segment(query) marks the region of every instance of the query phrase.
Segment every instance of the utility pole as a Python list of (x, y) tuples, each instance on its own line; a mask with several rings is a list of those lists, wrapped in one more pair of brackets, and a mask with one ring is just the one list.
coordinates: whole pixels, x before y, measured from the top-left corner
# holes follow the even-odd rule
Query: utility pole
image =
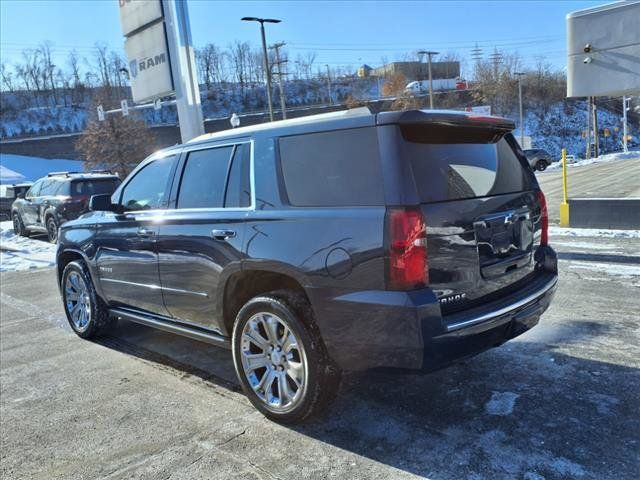
[(430, 109), (434, 109), (433, 92), (432, 66), (432, 55), (439, 55), (439, 52), (431, 51), (419, 51), (418, 54), (421, 55), (427, 55), (428, 63), (428, 67), (429, 89), (429, 93)]
[(286, 62), (286, 60), (282, 61), (280, 59), (280, 48), (284, 46), (286, 42), (280, 42), (271, 46), (270, 48), (275, 50), (276, 59), (276, 63), (278, 67), (278, 74), (280, 98), (281, 107), (282, 115), (282, 119), (286, 119), (286, 108), (283, 81), (282, 63)]
[(629, 99), (625, 96), (623, 96), (623, 120), (622, 118), (623, 124), (623, 151), (628, 152), (627, 138), (628, 134), (627, 117), (627, 112), (630, 107), (630, 97)]
[(326, 64), (327, 74), (327, 85), (329, 101), (329, 105), (333, 105), (331, 88), (331, 84), (330, 69), (328, 64)]
[(594, 96), (592, 100), (593, 114), (593, 121), (594, 143), (594, 148), (595, 158), (598, 158), (599, 154), (599, 140), (598, 129), (597, 112), (597, 108), (596, 99)]
[(495, 49), (494, 48), (494, 53), (489, 56), (490, 60), (492, 61), (494, 68), (494, 80), (497, 81), (498, 73), (498, 66), (502, 61), (502, 54)]
[(274, 121), (273, 114), (272, 96), (271, 87), (271, 80), (269, 64), (267, 52), (267, 47), (264, 23), (280, 23), (282, 20), (275, 19), (252, 17), (243, 17), (241, 21), (254, 21), (260, 23), (263, 54), (263, 65), (266, 78), (267, 100), (269, 111), (270, 121)]
[(524, 132), (523, 113), (522, 90), (522, 86), (521, 77), (526, 74), (523, 72), (514, 72), (518, 79), (519, 103), (519, 110), (520, 136), (521, 142), (520, 140), (520, 145), (524, 150)]
[(591, 157), (591, 126), (592, 106), (591, 101), (592, 103), (592, 97), (588, 97), (587, 125), (586, 141), (587, 139), (585, 158), (588, 159)]
[(200, 96), (195, 63), (195, 58), (190, 29), (187, 1), (163, 0), (162, 4), (168, 33), (167, 37), (171, 69), (176, 95), (176, 102), (181, 138), (183, 143), (188, 141), (204, 133), (203, 119)]

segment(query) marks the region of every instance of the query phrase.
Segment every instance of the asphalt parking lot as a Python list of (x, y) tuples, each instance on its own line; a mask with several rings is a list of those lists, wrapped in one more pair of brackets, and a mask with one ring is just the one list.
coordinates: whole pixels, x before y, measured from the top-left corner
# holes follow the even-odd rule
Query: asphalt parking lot
[(325, 418), (301, 427), (282, 427), (261, 417), (239, 391), (228, 351), (121, 321), (114, 333), (96, 343), (78, 339), (65, 323), (51, 268), (1, 275), (0, 357), (1, 463), (2, 479), (110, 478), (246, 478), (265, 479), (332, 478), (529, 479), (636, 479), (640, 468), (640, 294), (640, 239), (551, 236), (561, 258), (560, 286), (553, 304), (538, 327), (518, 339), (461, 364), (431, 375), (395, 374), (376, 372), (346, 375), (337, 402)]

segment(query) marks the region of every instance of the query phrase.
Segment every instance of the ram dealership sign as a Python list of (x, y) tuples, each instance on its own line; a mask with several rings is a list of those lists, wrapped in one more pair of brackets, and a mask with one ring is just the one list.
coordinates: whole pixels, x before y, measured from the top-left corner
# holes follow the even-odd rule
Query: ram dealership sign
[(174, 90), (174, 84), (171, 71), (165, 24), (163, 20), (162, 4), (160, 0), (118, 0), (123, 33), (126, 37), (125, 48), (129, 66), (129, 73), (133, 99), (134, 103), (141, 103), (172, 94)]

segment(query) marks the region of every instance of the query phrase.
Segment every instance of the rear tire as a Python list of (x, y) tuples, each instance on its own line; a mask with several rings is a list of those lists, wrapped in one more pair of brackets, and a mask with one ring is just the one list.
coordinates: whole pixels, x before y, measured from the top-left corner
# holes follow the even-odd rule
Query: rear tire
[(547, 163), (543, 160), (539, 160), (536, 165), (537, 170), (542, 171), (544, 171), (547, 167)]
[(13, 226), (14, 234), (25, 237), (29, 235), (28, 234), (23, 222), (19, 214), (20, 213), (15, 212), (13, 215)]
[(53, 216), (48, 216), (46, 223), (47, 233), (48, 239), (50, 243), (57, 243), (58, 233), (58, 224)]
[(253, 298), (243, 306), (237, 315), (233, 330), (232, 347), (235, 370), (242, 387), (249, 400), (263, 415), (277, 422), (288, 424), (299, 423), (323, 412), (334, 399), (340, 383), (341, 372), (329, 357), (313, 319), (313, 310), (304, 296), (292, 291), (275, 291)]
[(82, 338), (88, 339), (102, 335), (113, 325), (114, 319), (110, 316), (106, 305), (97, 294), (93, 285), (88, 269), (83, 261), (74, 261), (67, 264), (63, 272), (61, 284), (63, 303), (68, 322), (76, 334)]

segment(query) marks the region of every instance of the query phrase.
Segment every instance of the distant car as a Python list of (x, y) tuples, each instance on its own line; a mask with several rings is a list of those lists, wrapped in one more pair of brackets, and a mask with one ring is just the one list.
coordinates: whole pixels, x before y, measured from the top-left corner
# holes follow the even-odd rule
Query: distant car
[(574, 163), (578, 160), (576, 156), (574, 155), (566, 155), (566, 161), (568, 164), (573, 163)]
[(17, 235), (26, 236), (30, 233), (37, 232), (47, 233), (50, 242), (56, 243), (57, 239), (59, 226), (66, 221), (74, 219), (89, 211), (89, 201), (92, 195), (113, 193), (120, 183), (118, 176), (108, 171), (93, 171), (88, 173), (70, 172), (55, 172), (38, 180), (24, 193), (13, 202), (11, 209), (11, 215), (14, 231)]
[(552, 162), (552, 158), (550, 154), (546, 151), (542, 149), (528, 149), (523, 151), (524, 152), (531, 167), (535, 170), (544, 171)]
[(20, 196), (25, 194), (31, 186), (32, 182), (28, 182), (11, 185), (0, 185), (0, 220), (11, 220), (11, 210), (13, 202)]

